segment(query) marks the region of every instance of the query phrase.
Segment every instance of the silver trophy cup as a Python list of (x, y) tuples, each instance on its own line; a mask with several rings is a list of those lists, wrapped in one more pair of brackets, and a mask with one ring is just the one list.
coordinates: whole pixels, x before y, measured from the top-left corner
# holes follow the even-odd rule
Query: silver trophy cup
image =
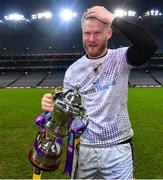
[(47, 171), (52, 171), (58, 169), (60, 162), (60, 158), (62, 151), (62, 137), (66, 135), (66, 130), (68, 125), (70, 121), (72, 121), (76, 120), (77, 123), (73, 123), (77, 127), (74, 127), (74, 129), (79, 131), (81, 134), (87, 125), (88, 121), (86, 115), (85, 110), (82, 105), (81, 100), (81, 98), (77, 90), (68, 90), (67, 92), (63, 93), (64, 92), (56, 93), (54, 96), (54, 101), (55, 107), (53, 112), (46, 112), (42, 114), (35, 119), (35, 123), (39, 126), (37, 134), (35, 139), (33, 148), (30, 151), (28, 157), (31, 163), (36, 167), (42, 170)]

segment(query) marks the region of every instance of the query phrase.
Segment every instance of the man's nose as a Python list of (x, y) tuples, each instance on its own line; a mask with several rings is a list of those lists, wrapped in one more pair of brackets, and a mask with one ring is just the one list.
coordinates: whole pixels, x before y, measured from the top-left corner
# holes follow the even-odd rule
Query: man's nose
[(92, 34), (90, 34), (89, 40), (91, 41), (95, 41), (95, 36), (92, 32)]

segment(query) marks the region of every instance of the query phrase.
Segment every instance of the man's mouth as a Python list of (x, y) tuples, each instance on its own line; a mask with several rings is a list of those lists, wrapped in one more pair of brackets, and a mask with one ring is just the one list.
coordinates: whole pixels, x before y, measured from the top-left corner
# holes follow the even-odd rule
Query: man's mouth
[(88, 44), (89, 47), (97, 47), (99, 45), (93, 44)]

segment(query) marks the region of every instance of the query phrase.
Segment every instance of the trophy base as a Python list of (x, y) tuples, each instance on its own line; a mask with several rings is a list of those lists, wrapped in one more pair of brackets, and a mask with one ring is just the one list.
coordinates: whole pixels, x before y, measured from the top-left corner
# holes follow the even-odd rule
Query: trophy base
[(55, 159), (55, 158), (52, 159), (51, 157), (50, 159), (44, 156), (40, 157), (35, 150), (31, 149), (28, 155), (28, 158), (33, 166), (37, 167), (42, 170), (45, 171), (52, 171), (57, 170), (60, 164), (60, 158)]

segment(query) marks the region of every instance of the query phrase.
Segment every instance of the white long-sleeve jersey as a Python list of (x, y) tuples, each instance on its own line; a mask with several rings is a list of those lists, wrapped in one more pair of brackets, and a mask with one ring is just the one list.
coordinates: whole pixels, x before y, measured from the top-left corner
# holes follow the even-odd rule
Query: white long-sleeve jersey
[(64, 90), (73, 89), (79, 88), (79, 92), (81, 95), (83, 104), (86, 109), (89, 121), (86, 131), (82, 134), (81, 139), (81, 144), (89, 145), (97, 147), (103, 147), (112, 145), (117, 144), (128, 139), (133, 136), (133, 132), (129, 118), (127, 105), (128, 95), (128, 80), (130, 71), (132, 67), (127, 63), (126, 57), (127, 47), (123, 48), (119, 48), (113, 50), (109, 49), (106, 55), (98, 59), (90, 59), (85, 55), (71, 65), (68, 69), (65, 74), (64, 83)]

